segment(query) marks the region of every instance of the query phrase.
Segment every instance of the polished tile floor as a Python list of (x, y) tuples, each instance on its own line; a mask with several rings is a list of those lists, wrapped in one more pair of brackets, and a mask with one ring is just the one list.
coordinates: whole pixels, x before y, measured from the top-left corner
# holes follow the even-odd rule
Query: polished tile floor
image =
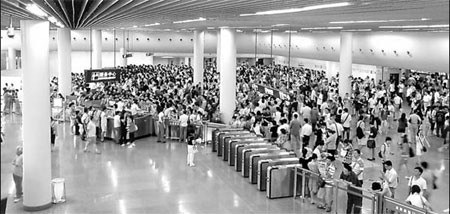
[[(156, 138), (146, 138), (137, 140), (134, 148), (121, 147), (109, 141), (100, 145), (102, 154), (98, 155), (92, 152), (83, 153), (83, 142), (78, 138), (70, 134), (68, 123), (60, 125), (55, 151), (51, 153), (52, 157), (52, 178), (65, 178), (67, 202), (54, 205), (49, 209), (35, 213), (194, 213), (325, 213), (309, 203), (304, 203), (299, 199), (286, 198), (270, 200), (266, 198), (265, 192), (260, 192), (237, 172), (220, 159), (207, 147), (196, 154), (196, 167), (186, 167), (186, 145), (173, 142), (162, 144), (156, 143)], [(12, 169), (11, 162), (14, 157), (14, 151), (16, 146), (22, 143), (22, 137), (20, 117), (7, 115), (5, 130), (7, 143), (1, 147), (1, 182), (2, 192), (7, 191), (10, 195), (7, 206), (7, 213), (25, 213), (21, 203), (13, 203), (12, 198), (14, 191), (12, 180)], [(436, 212), (440, 212), (449, 207), (448, 163), (448, 151), (444, 153), (437, 152), (437, 148), (442, 145), (442, 141), (435, 137), (428, 137), (433, 147), (423, 157), (435, 168), (439, 167), (441, 158), (446, 168), (442, 179), (438, 180), (439, 189), (434, 191), (431, 200)], [(367, 161), (366, 178), (376, 177), (381, 167), (378, 161), (374, 163)], [(407, 171), (403, 169), (400, 173), (400, 187), (397, 199), (405, 199), (407, 192), (405, 176)], [(345, 209), (345, 194), (341, 192), (343, 201), (339, 201), (339, 214)], [(369, 206), (370, 202), (365, 200), (363, 213), (369, 213)], [(411, 173), (415, 161), (411, 160), (409, 164)], [(370, 182), (366, 182), (364, 187), (368, 187)], [(340, 175), (340, 169), (335, 175)]]

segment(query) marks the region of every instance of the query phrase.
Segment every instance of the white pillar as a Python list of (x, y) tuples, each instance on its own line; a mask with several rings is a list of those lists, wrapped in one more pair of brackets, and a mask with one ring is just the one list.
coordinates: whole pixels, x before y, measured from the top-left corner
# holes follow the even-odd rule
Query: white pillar
[(217, 51), (216, 68), (219, 73), (220, 73), (220, 64), (221, 60), (220, 62), (221, 45), (221, 31), (219, 30), (217, 34)]
[(101, 30), (92, 30), (92, 68), (95, 69), (101, 69), (102, 67), (102, 34)]
[(154, 55), (150, 56), (148, 56), (148, 61), (149, 65), (154, 65)]
[(236, 51), (235, 30), (228, 28), (221, 28), (220, 31), (220, 96), (220, 111), (222, 114), (222, 121), (227, 124), (231, 121), (236, 105)]
[(194, 58), (193, 56), (194, 64), (193, 68), (194, 70), (193, 84), (196, 85), (199, 83), (202, 84), (203, 80), (204, 52), (204, 31), (195, 30), (194, 33)]
[(72, 86), (71, 85), (71, 71), (72, 67), (71, 62), (71, 30), (68, 28), (57, 28), (57, 36), (58, 58), (58, 83), (59, 91), (64, 97), (70, 94)]
[(341, 32), (340, 45), (340, 58), (339, 81), (339, 94), (342, 98), (347, 92), (350, 96), (351, 94), (351, 88), (352, 90), (351, 83), (350, 78), (349, 78), (352, 74), (352, 33), (350, 32)]
[(45, 209), (51, 206), (51, 169), (50, 138), (50, 99), (49, 76), (49, 21), (42, 21), (20, 20), (21, 34), (22, 54), (23, 84), (23, 127), (22, 131), (23, 141), (23, 190), (24, 194), (23, 203), (25, 210), (40, 210)]
[(120, 48), (120, 60), (121, 58), (120, 63), (121, 61), (120, 66), (125, 67), (127, 66), (127, 58), (125, 56), (126, 52), (125, 48), (121, 47), (123, 48)]
[(14, 48), (10, 47), (8, 47), (8, 56), (7, 65), (7, 69), (16, 69), (16, 50)]
[(185, 65), (190, 66), (190, 61), (189, 63), (190, 58), (189, 57), (185, 57), (184, 62)]

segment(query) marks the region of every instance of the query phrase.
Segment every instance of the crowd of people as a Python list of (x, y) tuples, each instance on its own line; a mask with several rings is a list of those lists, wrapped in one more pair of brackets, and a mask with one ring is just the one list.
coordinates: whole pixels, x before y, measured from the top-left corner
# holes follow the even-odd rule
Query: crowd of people
[[(364, 176), (364, 158), (370, 161), (379, 161), (383, 164), (380, 180), (372, 184), (372, 191), (379, 191), (388, 196), (399, 198), (395, 192), (399, 182), (397, 171), (405, 167), (408, 171), (408, 161), (413, 160), (417, 161), (417, 166), (407, 184), (412, 190), (407, 200), (413, 205), (417, 204), (417, 193), (425, 198), (423, 205), (430, 199), (431, 189), (436, 186), (436, 178), (442, 170), (434, 171), (428, 168), (428, 163), (420, 158), (430, 148), (429, 137), (434, 136), (442, 139), (441, 151), (448, 150), (449, 136), (449, 99), (448, 76), (435, 74), (411, 74), (397, 82), (378, 82), (369, 78), (351, 78), (352, 91), (341, 98), (338, 89), (338, 76), (327, 79), (324, 71), (280, 66), (254, 66), (242, 65), (237, 68), (236, 107), (232, 121), (228, 124), (232, 127), (241, 127), (250, 131), (296, 153), (303, 163), (304, 168), (320, 175), (319, 178), (308, 180), (308, 189), (311, 203), (317, 204), (320, 209), (331, 211), (333, 200), (333, 189), (329, 184), (335, 180), (336, 160), (340, 160), (344, 166), (340, 179), (352, 184), (357, 192), (363, 184)], [(190, 66), (162, 65), (128, 65), (121, 73), (121, 81), (92, 84), (86, 84), (83, 74), (72, 74), (73, 86), (72, 95), (73, 101), (68, 102), (68, 112), (73, 133), (80, 136), (85, 142), (84, 152), (88, 152), (91, 144), (97, 154), (101, 153), (97, 147), (97, 142), (103, 142), (106, 134), (106, 121), (109, 116), (114, 118), (114, 141), (122, 146), (134, 147), (134, 134), (138, 128), (134, 120), (141, 111), (145, 111), (157, 117), (157, 128), (158, 142), (166, 143), (167, 135), (165, 118), (180, 122), (180, 142), (187, 142), (188, 150), (187, 165), (194, 166), (195, 145), (200, 137), (199, 133), (192, 125), (206, 120), (213, 121), (220, 121), (219, 96), (220, 75), (214, 67), (207, 67), (204, 72), (203, 84), (193, 85), (193, 71)], [(362, 198), (349, 194), (347, 213), (361, 213)], [(276, 96), (258, 90), (257, 84), (283, 91), (287, 96)], [(77, 108), (93, 100), (100, 100), (100, 107)], [(400, 155), (395, 155), (392, 148), (398, 144)], [(400, 159), (397, 167), (393, 168), (393, 161), (396, 157)], [(52, 97), (65, 99), (55, 92)], [(50, 84), (57, 89), (57, 79)], [(7, 89), (6, 94), (11, 92)]]

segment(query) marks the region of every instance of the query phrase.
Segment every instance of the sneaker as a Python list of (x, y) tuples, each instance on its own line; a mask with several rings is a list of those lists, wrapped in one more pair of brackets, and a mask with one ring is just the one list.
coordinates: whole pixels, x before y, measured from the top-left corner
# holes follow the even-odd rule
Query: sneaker
[(21, 197), (14, 197), (14, 203), (16, 203), (20, 201), (21, 199)]
[(129, 142), (127, 143), (126, 144), (126, 145), (130, 145), (132, 143)]
[(189, 166), (194, 167), (195, 167), (195, 164), (192, 164)]
[(124, 145), (126, 144), (121, 144), (122, 147), (126, 146)]
[(325, 206), (321, 205), (318, 205), (317, 208), (320, 209), (325, 209)]

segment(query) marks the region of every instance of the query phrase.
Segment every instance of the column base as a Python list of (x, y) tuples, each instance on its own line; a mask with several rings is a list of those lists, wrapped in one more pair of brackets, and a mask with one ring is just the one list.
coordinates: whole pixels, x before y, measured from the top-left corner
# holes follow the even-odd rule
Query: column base
[(39, 206), (27, 206), (23, 205), (24, 210), (27, 211), (39, 211), (47, 209), (51, 207), (52, 206), (52, 202), (51, 201), (47, 204), (46, 204)]

